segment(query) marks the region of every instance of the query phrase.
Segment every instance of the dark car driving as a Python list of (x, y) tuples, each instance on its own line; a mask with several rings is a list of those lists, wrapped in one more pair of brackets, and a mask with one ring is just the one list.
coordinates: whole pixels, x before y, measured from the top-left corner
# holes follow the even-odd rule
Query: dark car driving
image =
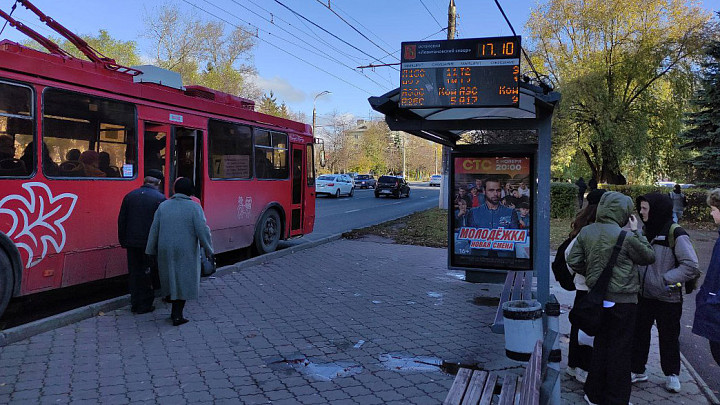
[(378, 180), (375, 189), (375, 197), (378, 198), (383, 195), (386, 196), (392, 196), (398, 199), (400, 196), (409, 197), (410, 195), (410, 188), (404, 178), (392, 176), (381, 176)]
[(366, 174), (359, 174), (355, 176), (355, 187), (358, 188), (375, 188), (376, 185), (376, 181), (372, 175)]

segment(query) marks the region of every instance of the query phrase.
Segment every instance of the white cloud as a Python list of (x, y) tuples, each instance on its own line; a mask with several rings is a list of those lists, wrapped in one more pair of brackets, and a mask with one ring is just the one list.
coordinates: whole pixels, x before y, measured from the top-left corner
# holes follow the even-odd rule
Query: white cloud
[(254, 76), (253, 80), (256, 86), (264, 93), (273, 92), (279, 102), (293, 103), (297, 103), (305, 101), (307, 97), (305, 92), (295, 87), (286, 80), (277, 76), (269, 79), (258, 76)]

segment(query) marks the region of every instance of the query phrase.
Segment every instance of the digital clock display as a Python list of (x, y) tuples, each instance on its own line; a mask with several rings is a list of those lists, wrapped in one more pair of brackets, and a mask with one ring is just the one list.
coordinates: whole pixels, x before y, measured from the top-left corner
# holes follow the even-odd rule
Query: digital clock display
[(402, 42), (400, 101), (399, 106), (405, 108), (474, 107), (517, 107), (519, 103), (519, 91), (518, 82), (520, 71), (520, 37), (497, 37), (439, 41)]

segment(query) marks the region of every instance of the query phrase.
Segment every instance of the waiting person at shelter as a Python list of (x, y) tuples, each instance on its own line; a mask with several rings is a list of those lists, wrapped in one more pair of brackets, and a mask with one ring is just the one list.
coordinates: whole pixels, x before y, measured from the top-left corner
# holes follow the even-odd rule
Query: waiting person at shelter
[(162, 203), (156, 213), (151, 227), (146, 250), (146, 254), (157, 255), (161, 288), (164, 297), (169, 295), (172, 303), (171, 319), (174, 326), (179, 326), (189, 321), (182, 316), (186, 300), (192, 300), (197, 299), (199, 290), (201, 254), (205, 254), (212, 259), (213, 253), (210, 230), (206, 223), (206, 219), (200, 205), (192, 201), (190, 197), (193, 193), (194, 186), (191, 180), (180, 176), (174, 184), (175, 194), (168, 200)]
[(585, 192), (587, 188), (587, 186), (582, 176), (575, 183), (575, 184), (578, 188), (578, 208), (580, 209), (582, 208), (585, 196)]
[[(696, 307), (692, 332), (709, 340), (710, 347), (712, 355), (716, 363), (720, 366), (720, 236), (716, 241), (704, 281), (696, 296)], [(716, 225), (720, 225), (720, 187), (708, 192), (708, 196), (706, 201), (711, 210), (711, 215)]]
[(687, 200), (686, 196), (682, 193), (681, 188), (679, 184), (675, 184), (673, 191), (670, 192), (669, 195), (672, 201), (672, 213), (674, 222), (678, 222), (682, 217), (685, 208), (687, 204)]
[(679, 393), (681, 388), (679, 379), (680, 367), (680, 349), (679, 345), (680, 321), (682, 314), (682, 287), (686, 282), (693, 281), (700, 276), (698, 259), (688, 234), (673, 222), (673, 204), (668, 195), (659, 193), (650, 193), (637, 198), (636, 204), (644, 225), (644, 233), (653, 248), (655, 255), (655, 263), (639, 267), (640, 284), (634, 340), (632, 352), (632, 383), (649, 380), (645, 370), (650, 347), (652, 325), (656, 324), (658, 332), (661, 367), (666, 378), (665, 388), (670, 392)]
[(472, 207), (472, 198), (469, 194), (468, 196), (467, 190), (468, 189), (463, 186), (458, 187), (458, 192), (455, 198), (455, 207), (458, 208), (458, 202), (461, 198), (462, 199), (466, 201), (466, 206), (468, 207)]
[(158, 170), (151, 169), (146, 171), (143, 185), (139, 188), (128, 193), (123, 199), (118, 218), (118, 238), (122, 247), (126, 249), (132, 312), (140, 314), (151, 312), (155, 309), (153, 305), (154, 297), (152, 277), (157, 265), (153, 259), (145, 254), (149, 234), (155, 213), (165, 197), (158, 189), (164, 174)]
[(631, 361), (633, 337), (638, 298), (639, 282), (634, 266), (652, 264), (655, 260), (654, 251), (643, 234), (637, 229), (638, 221), (632, 216), (633, 202), (631, 198), (617, 192), (607, 192), (601, 196), (596, 215), (596, 222), (582, 228), (567, 258), (567, 265), (574, 271), (585, 277), (587, 286), (592, 289), (611, 258), (614, 247), (622, 231), (621, 227), (629, 223), (632, 233), (625, 236), (612, 271), (605, 297), (601, 331), (595, 336), (592, 359), (584, 388), (586, 402), (593, 404), (628, 404), (631, 392)]
[[(577, 274), (567, 265), (566, 261), (580, 231), (586, 226), (595, 222), (597, 209), (599, 201), (605, 190), (595, 190), (587, 195), (588, 205), (583, 208), (576, 216), (574, 220), (571, 224), (571, 231), (566, 239), (558, 248), (553, 266), (553, 271), (557, 271), (555, 266), (560, 266), (559, 272), (565, 271), (566, 267), (574, 276), (573, 281), (576, 292), (573, 307), (577, 305), (588, 293), (588, 288), (584, 276)], [(579, 339), (579, 328), (575, 325), (571, 323), (568, 352), (568, 364), (567, 373), (572, 376), (579, 382), (585, 384), (592, 359), (592, 347), (580, 344)]]

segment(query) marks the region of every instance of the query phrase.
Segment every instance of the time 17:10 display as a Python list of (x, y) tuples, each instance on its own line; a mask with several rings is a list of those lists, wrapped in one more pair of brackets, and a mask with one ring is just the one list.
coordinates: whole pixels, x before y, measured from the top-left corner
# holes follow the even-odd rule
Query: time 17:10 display
[(400, 107), (495, 107), (504, 106), (517, 107), (519, 103), (519, 89), (518, 82), (520, 70), (519, 63), (520, 37), (500, 37), (441, 41), (407, 42), (402, 44), (401, 82)]

